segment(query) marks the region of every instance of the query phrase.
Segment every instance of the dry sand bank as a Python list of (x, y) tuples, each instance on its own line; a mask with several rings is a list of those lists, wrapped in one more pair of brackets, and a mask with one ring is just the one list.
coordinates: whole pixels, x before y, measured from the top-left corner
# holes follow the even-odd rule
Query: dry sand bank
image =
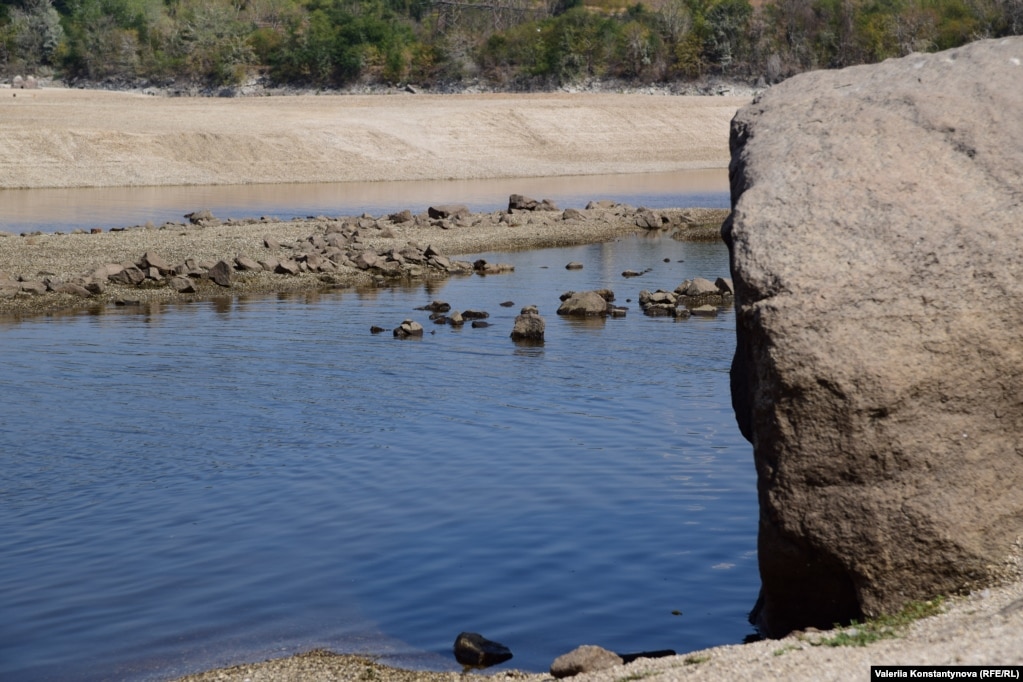
[(628, 94), (342, 95), (234, 98), (169, 98), (130, 93), (60, 89), (0, 90), (0, 188), (15, 188), (326, 182), (521, 177), (651, 172), (728, 166), (728, 125), (736, 110), (750, 100), (742, 97), (659, 96)]

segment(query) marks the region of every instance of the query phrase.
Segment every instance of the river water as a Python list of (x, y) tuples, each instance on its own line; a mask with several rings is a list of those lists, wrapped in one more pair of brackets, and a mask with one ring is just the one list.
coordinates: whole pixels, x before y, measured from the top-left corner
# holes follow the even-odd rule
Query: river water
[(582, 208), (592, 199), (607, 199), (653, 208), (688, 206), (728, 208), (728, 181), (725, 169), (713, 169), (622, 175), (466, 180), (332, 183), (284, 185), (135, 187), (11, 190), (0, 188), (0, 230), (16, 234), (35, 231), (50, 232), (99, 227), (123, 227), (150, 223), (181, 222), (185, 213), (207, 208), (219, 218), (248, 218), (266, 215), (286, 220), (297, 217), (371, 214), (378, 216), (406, 209), (419, 213), (432, 204), (463, 203), (474, 211), (490, 211), (507, 208), (510, 193), (554, 200), (561, 208)]
[[(160, 680), (211, 667), (284, 655), (317, 647), (382, 655), (385, 662), (426, 669), (457, 670), (450, 647), (460, 630), (476, 631), (509, 646), (516, 656), (505, 667), (544, 672), (555, 657), (585, 642), (624, 652), (669, 648), (681, 651), (740, 641), (752, 631), (745, 618), (757, 594), (755, 474), (749, 445), (739, 436), (730, 407), (727, 372), (734, 346), (734, 312), (680, 322), (643, 316), (635, 302), (641, 289), (673, 288), (685, 278), (728, 276), (727, 252), (721, 244), (691, 244), (660, 235), (561, 249), (479, 255), (516, 266), (515, 273), (404, 287), (249, 297), (0, 323), (2, 410), (0, 414), (0, 680)], [(561, 291), (609, 287), (630, 311), (624, 319), (579, 322), (554, 315)], [(488, 328), (433, 326), (419, 307), (435, 299), (490, 312)], [(544, 346), (519, 346), (508, 338), (515, 315), (526, 304), (537, 304), (548, 322)], [(428, 333), (417, 341), (370, 334), (372, 324), (391, 329), (408, 317), (422, 321)], [(623, 269), (647, 270), (641, 278), (623, 279)], [(568, 261), (583, 262), (584, 270), (566, 271)]]

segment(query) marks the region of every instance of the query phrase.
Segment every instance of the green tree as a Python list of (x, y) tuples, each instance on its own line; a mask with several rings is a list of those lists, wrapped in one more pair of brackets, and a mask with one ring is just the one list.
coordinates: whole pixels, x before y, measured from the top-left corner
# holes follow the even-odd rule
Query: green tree
[(10, 61), (27, 70), (37, 69), (41, 66), (52, 66), (56, 64), (56, 57), (64, 37), (64, 33), (59, 14), (50, 0), (25, 0), (21, 8), (10, 8), (9, 43), (13, 45), (14, 58)]

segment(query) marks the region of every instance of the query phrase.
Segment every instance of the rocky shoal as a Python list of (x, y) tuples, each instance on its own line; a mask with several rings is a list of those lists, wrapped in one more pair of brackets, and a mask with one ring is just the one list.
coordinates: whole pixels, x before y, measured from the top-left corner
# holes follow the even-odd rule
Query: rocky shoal
[(333, 217), (319, 216), (283, 222), (269, 217), (222, 220), (203, 210), (185, 214), (186, 222), (47, 234), (38, 232), (19, 235), (0, 232), (0, 314), (26, 314), (155, 301), (187, 301), (248, 292), (330, 288), (403, 282), (473, 274), (498, 274), (512, 270), (512, 265), (455, 259), (453, 255), (492, 250), (513, 250), (604, 241), (635, 232), (664, 232), (680, 239), (717, 240), (726, 211), (711, 209), (644, 209), (608, 201), (591, 201), (585, 209), (560, 209), (551, 202), (512, 194), (507, 210), (473, 214), (463, 205), (432, 206), (418, 215), (407, 210), (383, 216)]

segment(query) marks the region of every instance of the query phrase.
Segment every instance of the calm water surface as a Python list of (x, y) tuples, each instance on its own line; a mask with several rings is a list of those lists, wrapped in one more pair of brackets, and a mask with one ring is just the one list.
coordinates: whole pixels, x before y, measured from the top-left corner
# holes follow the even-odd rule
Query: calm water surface
[(509, 194), (520, 193), (537, 199), (550, 198), (562, 208), (582, 208), (592, 199), (608, 199), (651, 208), (695, 206), (713, 208), (729, 207), (727, 169), (711, 169), (639, 174), (506, 179), (223, 186), (189, 186), (22, 190), (0, 189), (0, 231), (15, 233), (37, 231), (48, 232), (154, 223), (181, 222), (184, 214), (206, 208), (219, 218), (246, 218), (267, 215), (287, 220), (295, 217), (373, 214), (377, 216), (406, 209), (418, 214), (432, 204), (464, 203), (474, 211), (490, 211), (507, 208)]
[[(667, 648), (681, 651), (742, 640), (759, 584), (755, 561), (756, 495), (750, 448), (737, 432), (730, 407), (727, 372), (735, 341), (733, 312), (681, 322), (642, 316), (635, 302), (641, 289), (674, 288), (685, 277), (727, 275), (724, 246), (637, 237), (600, 245), (481, 256), (516, 265), (516, 273), (416, 287), (246, 298), (0, 323), (0, 386), (5, 404), (0, 416), (0, 680), (159, 680), (206, 668), (322, 647), (384, 655), (387, 662), (431, 669), (459, 669), (449, 651), (457, 632), (470, 629), (507, 644), (516, 656), (506, 666), (544, 672), (555, 657), (585, 642), (623, 652)], [(626, 319), (580, 323), (555, 316), (559, 293), (607, 286), (631, 309)], [(431, 324), (417, 307), (437, 299), (490, 312), (490, 328), (457, 330)], [(548, 323), (543, 347), (518, 346), (508, 338), (515, 314), (524, 305), (537, 304)], [(390, 329), (410, 316), (425, 324), (425, 338), (405, 341), (368, 333), (372, 324)], [(622, 279), (623, 269), (654, 269), (639, 279)], [(563, 269), (571, 259), (586, 264), (581, 272)]]

